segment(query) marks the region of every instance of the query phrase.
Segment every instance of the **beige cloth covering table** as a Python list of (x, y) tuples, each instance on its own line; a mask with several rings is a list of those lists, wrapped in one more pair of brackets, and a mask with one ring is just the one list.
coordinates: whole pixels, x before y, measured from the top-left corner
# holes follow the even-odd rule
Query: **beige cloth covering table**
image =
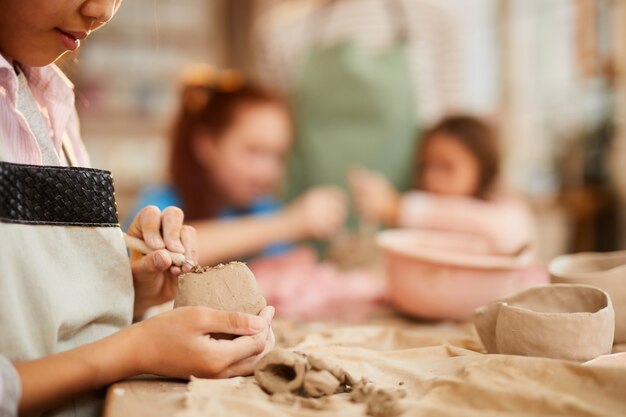
[[(278, 322), (275, 327), (280, 345), (318, 356), (339, 364), (358, 378), (365, 377), (373, 381), (378, 388), (402, 388), (408, 395), (400, 401), (405, 410), (403, 416), (620, 416), (626, 415), (626, 368), (605, 368), (586, 366), (572, 362), (528, 357), (482, 354), (483, 348), (471, 324), (421, 323), (388, 317), (362, 326), (351, 326)], [(252, 378), (236, 378), (228, 380), (213, 380), (195, 379), (186, 387), (184, 382), (144, 381), (121, 382), (109, 389), (104, 417), (132, 416), (234, 416), (274, 417), (291, 416), (365, 416), (364, 406), (350, 402), (348, 393), (333, 396), (325, 410), (312, 410), (271, 402)], [(626, 350), (626, 346), (616, 346), (615, 351)]]

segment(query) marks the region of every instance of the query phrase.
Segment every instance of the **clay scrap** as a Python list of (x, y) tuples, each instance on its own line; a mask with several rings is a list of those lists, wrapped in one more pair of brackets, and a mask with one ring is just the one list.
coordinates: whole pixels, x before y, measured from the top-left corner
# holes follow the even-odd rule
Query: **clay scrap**
[(400, 401), (407, 394), (402, 390), (396, 389), (392, 390), (376, 388), (373, 383), (363, 379), (357, 382), (350, 374), (340, 367), (330, 363), (318, 357), (284, 349), (275, 349), (261, 359), (255, 369), (255, 379), (262, 389), (269, 394), (272, 402), (312, 409), (324, 409), (329, 407), (329, 397), (336, 394), (349, 393), (351, 401), (365, 405), (367, 415), (374, 417), (395, 417), (400, 415), (403, 411)]
[(284, 349), (275, 349), (261, 359), (255, 369), (255, 377), (259, 385), (269, 394), (282, 394), (289, 393), (308, 398), (316, 398), (350, 391), (355, 382), (350, 375), (339, 367), (330, 365), (320, 359), (305, 355), (305, 354)]
[(351, 402), (362, 403), (366, 405), (366, 414), (372, 417), (396, 417), (401, 415), (405, 410), (400, 400), (406, 396), (406, 391), (399, 389), (386, 389), (376, 388), (373, 383), (363, 378), (355, 384), (351, 393)]

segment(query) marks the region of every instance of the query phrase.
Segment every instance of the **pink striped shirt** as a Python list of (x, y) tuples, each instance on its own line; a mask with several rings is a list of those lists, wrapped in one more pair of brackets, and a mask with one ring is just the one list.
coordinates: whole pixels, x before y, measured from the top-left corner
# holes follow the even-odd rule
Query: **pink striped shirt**
[[(68, 164), (61, 146), (65, 135), (78, 166), (89, 166), (89, 158), (80, 136), (79, 122), (74, 103), (73, 85), (55, 65), (52, 64), (41, 68), (23, 68), (32, 93), (40, 108), (43, 116), (49, 125), (54, 147), (63, 164)], [(37, 165), (42, 165), (42, 158), (39, 146), (26, 120), (16, 107), (17, 99), (18, 78), (13, 67), (5, 58), (0, 55), (0, 159), (8, 162)]]

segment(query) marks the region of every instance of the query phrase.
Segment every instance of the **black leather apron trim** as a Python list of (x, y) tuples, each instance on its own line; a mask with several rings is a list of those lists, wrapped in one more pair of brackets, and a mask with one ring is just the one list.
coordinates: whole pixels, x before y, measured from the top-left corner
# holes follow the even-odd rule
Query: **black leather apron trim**
[(0, 222), (21, 224), (96, 227), (119, 227), (113, 180), (110, 172), (91, 168), (46, 166), (38, 166), (0, 162)]

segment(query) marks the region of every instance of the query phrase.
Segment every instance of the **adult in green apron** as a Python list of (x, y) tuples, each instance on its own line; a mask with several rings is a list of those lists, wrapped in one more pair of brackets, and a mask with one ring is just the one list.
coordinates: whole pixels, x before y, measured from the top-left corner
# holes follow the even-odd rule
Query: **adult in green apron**
[[(409, 186), (416, 142), (417, 124), (407, 47), (409, 39), (406, 18), (400, 5), (400, 0), (381, 0), (386, 6), (387, 13), (397, 29), (394, 43), (383, 50), (374, 52), (367, 51), (355, 41), (343, 41), (330, 46), (315, 45), (307, 53), (296, 81), (293, 99), (296, 120), (297, 134), (289, 166), (288, 195), (291, 199), (312, 187), (323, 185), (337, 185), (347, 190), (347, 172), (351, 167), (360, 165), (384, 174), (398, 189), (405, 190)], [(328, 5), (309, 18), (309, 27), (317, 23), (317, 14), (330, 14), (336, 1), (331, 1)], [(322, 21), (317, 30), (322, 36), (324, 26)], [(355, 225), (355, 215), (351, 214), (350, 224)]]

